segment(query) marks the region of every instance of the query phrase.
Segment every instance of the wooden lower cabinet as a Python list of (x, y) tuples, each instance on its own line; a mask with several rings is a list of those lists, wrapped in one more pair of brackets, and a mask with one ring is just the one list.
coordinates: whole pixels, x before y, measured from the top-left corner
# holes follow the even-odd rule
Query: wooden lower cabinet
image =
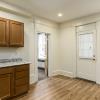
[(14, 90), (14, 73), (12, 68), (7, 68), (9, 69), (5, 68), (2, 68), (4, 69), (0, 69), (0, 98), (2, 99), (6, 98), (5, 99), (10, 97), (14, 95), (13, 88)]
[(0, 68), (0, 100), (5, 100), (9, 98), (17, 96), (22, 94), (28, 92), (29, 88), (29, 64), (24, 65), (14, 66), (13, 66), (9, 68), (8, 67), (4, 68)]
[(16, 96), (22, 94), (22, 93), (26, 93), (29, 88), (27, 84), (26, 85), (16, 86), (15, 90), (15, 94)]
[(29, 65), (23, 65), (25, 66), (21, 65), (15, 68), (15, 95), (19, 95), (28, 91), (29, 89)]

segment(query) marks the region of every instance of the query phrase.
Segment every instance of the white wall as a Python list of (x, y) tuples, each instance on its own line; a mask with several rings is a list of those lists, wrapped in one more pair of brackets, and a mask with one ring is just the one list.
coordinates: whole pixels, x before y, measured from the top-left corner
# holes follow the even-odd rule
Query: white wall
[(49, 59), (49, 75), (52, 75), (53, 70), (56, 70), (59, 64), (57, 63), (59, 62), (58, 59), (58, 34), (59, 36), (58, 30), (58, 26), (57, 24), (50, 21), (46, 20), (42, 18), (34, 17), (35, 18), (25, 16), (18, 14), (18, 12), (16, 13), (10, 12), (6, 10), (4, 10), (4, 9), (0, 11), (0, 17), (1, 17), (14, 20), (19, 21), (24, 23), (25, 40), (23, 41), (25, 42), (24, 47), (20, 48), (11, 48), (1, 47), (0, 50), (0, 59), (4, 58), (8, 58), (21, 57), (25, 59), (26, 60), (30, 60), (31, 64), (30, 65), (30, 83), (35, 83), (33, 82), (37, 81), (37, 68), (36, 70), (37, 62), (37, 34), (35, 33), (39, 32), (43, 32), (50, 33), (49, 40), (50, 38), (49, 45), (49, 56), (50, 54)]
[(73, 76), (73, 69), (75, 65), (76, 67), (76, 51), (75, 47), (76, 43), (75, 45), (76, 41), (75, 32), (75, 27), (68, 27), (64, 28), (61, 28), (60, 33), (61, 31), (60, 36), (60, 62), (61, 60), (60, 64), (61, 66), (60, 70), (64, 72), (63, 73), (69, 76)]
[[(0, 11), (0, 17), (1, 17), (14, 20), (19, 21), (24, 23), (24, 32), (25, 36), (23, 37), (25, 37), (24, 42), (24, 47), (20, 48), (11, 48), (1, 47), (0, 50), (0, 59), (5, 58), (10, 58), (21, 57), (26, 60), (30, 60), (31, 63), (32, 61), (32, 63), (30, 67), (31, 73), (33, 73), (34, 67), (33, 68), (34, 64), (34, 25), (31, 19), (30, 18), (26, 18), (19, 16), (17, 16), (17, 15), (2, 11)], [(30, 75), (31, 77), (31, 83), (33, 79), (32, 78), (32, 74)]]
[[(59, 28), (57, 24), (53, 23), (50, 21), (44, 19), (36, 18), (35, 21), (35, 31), (36, 35), (35, 33), (36, 36), (38, 32), (44, 32), (49, 33), (49, 61), (48, 68), (49, 76), (52, 76), (53, 72), (57, 70), (59, 67), (59, 43), (58, 45), (59, 41)], [(35, 62), (36, 62), (38, 58), (37, 57), (37, 45), (36, 43), (35, 46), (35, 52), (36, 50), (35, 55), (36, 53), (35, 59), (36, 57)], [(38, 38), (35, 38), (36, 40), (35, 40), (37, 44), (37, 39)], [(35, 63), (36, 65), (34, 66), (37, 66), (37, 63)], [(37, 73), (34, 74), (37, 76)], [(34, 69), (36, 70), (38, 69)], [(34, 71), (36, 72), (38, 71)]]
[(96, 65), (96, 82), (100, 84), (100, 76), (99, 78), (100, 74), (100, 14), (96, 14), (96, 15), (89, 16), (81, 18), (67, 22), (61, 24), (60, 27), (60, 45), (61, 43), (60, 48), (61, 48), (60, 51), (60, 59), (61, 57), (60, 62), (61, 65), (60, 69), (61, 67), (60, 71), (62, 71), (59, 73), (63, 73), (65, 75), (73, 76), (73, 77), (75, 76), (76, 68), (77, 64), (76, 66), (76, 37), (75, 26), (81, 25), (93, 22), (96, 22), (97, 34), (97, 50), (96, 54), (97, 52)]
[(76, 59), (76, 39), (75, 26), (93, 22), (98, 22), (96, 23), (97, 31), (97, 49), (96, 74), (96, 82), (100, 84), (100, 62), (100, 14), (97, 14), (81, 18), (80, 18), (63, 23), (62, 23), (59, 28), (59, 25), (53, 22), (39, 17), (29, 18), (30, 14), (27, 15), (27, 13), (23, 13), (23, 11), (17, 10), (17, 8), (7, 5), (5, 7), (5, 4), (1, 4), (0, 7), (0, 16), (1, 17), (7, 18), (19, 21), (24, 22), (25, 26), (25, 44), (24, 48), (4, 48), (6, 47), (0, 48), (0, 58), (4, 58), (11, 57), (20, 56), (31, 61), (32, 63), (30, 67), (30, 73), (31, 83), (34, 83), (32, 82), (37, 81), (37, 67), (36, 69), (37, 63), (37, 32), (45, 32), (50, 34), (49, 39), (49, 76), (51, 76), (53, 74), (61, 74), (73, 77), (74, 75), (75, 77)]
[(97, 61), (96, 66), (97, 64), (96, 69), (96, 79), (97, 83), (99, 83), (100, 85), (100, 22), (99, 20), (96, 24), (97, 32), (97, 59), (96, 59)]

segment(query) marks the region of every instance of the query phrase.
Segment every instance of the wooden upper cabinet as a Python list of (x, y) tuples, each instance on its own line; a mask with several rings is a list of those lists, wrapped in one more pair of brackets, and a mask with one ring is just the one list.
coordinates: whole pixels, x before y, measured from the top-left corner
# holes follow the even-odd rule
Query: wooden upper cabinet
[(24, 45), (24, 24), (20, 22), (14, 21), (10, 21), (10, 37), (9, 35), (10, 42), (10, 46), (13, 46), (20, 47), (18, 46), (23, 47)]
[(8, 46), (9, 36), (9, 20), (2, 18), (0, 18), (0, 46)]
[(10, 20), (9, 19), (1, 18), (0, 16), (0, 47), (23, 47), (24, 45), (24, 23), (19, 22)]

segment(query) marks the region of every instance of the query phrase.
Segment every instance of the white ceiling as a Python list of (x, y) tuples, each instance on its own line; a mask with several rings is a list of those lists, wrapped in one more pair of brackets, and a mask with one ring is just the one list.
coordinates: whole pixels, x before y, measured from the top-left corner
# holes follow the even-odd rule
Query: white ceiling
[[(86, 16), (91, 14), (100, 12), (100, 0), (2, 0), (0, 1), (5, 1), (5, 2), (10, 4), (24, 9), (24, 10), (29, 12), (33, 14), (33, 15), (37, 15), (41, 17), (48, 18), (46, 19), (52, 20), (56, 22), (62, 22), (66, 21), (80, 17)], [(63, 13), (63, 17), (60, 18), (56, 15), (60, 12), (61, 13)]]

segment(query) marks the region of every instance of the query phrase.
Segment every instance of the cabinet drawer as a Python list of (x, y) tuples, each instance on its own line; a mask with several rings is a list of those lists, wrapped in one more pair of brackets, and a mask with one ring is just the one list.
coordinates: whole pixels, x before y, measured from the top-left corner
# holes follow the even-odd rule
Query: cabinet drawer
[(28, 91), (29, 88), (28, 85), (21, 85), (23, 86), (19, 86), (15, 88), (16, 95), (19, 95)]
[(15, 70), (17, 71), (15, 72), (24, 71), (28, 71), (29, 69), (29, 65), (27, 64), (25, 65), (18, 65)]
[(21, 78), (23, 79), (19, 79), (15, 81), (16, 86), (19, 86), (29, 84), (28, 81), (29, 83), (29, 79), (27, 78)]
[(8, 74), (13, 72), (14, 69), (12, 68), (0, 68), (0, 74), (7, 74), (8, 72)]
[(29, 72), (27, 71), (20, 71), (15, 73), (15, 78), (18, 79), (26, 77), (27, 79), (29, 76)]

